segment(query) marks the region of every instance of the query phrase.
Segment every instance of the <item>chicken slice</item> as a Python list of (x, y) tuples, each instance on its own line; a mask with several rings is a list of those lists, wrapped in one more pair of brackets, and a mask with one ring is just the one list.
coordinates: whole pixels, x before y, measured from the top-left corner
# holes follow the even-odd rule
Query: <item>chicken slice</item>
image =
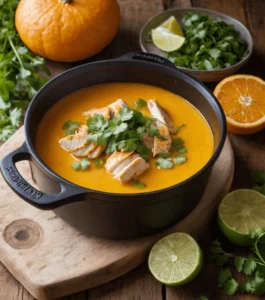
[(119, 172), (120, 172), (132, 162), (137, 158), (139, 157), (139, 154), (135, 153), (133, 153), (120, 163), (117, 168), (114, 169), (112, 173), (115, 176), (119, 174)]
[(99, 157), (103, 152), (106, 148), (106, 146), (100, 146), (96, 144), (96, 146), (94, 150), (88, 154), (88, 158), (91, 159), (95, 159)]
[(107, 160), (105, 166), (105, 167), (108, 172), (112, 172), (118, 167), (120, 163), (133, 153), (134, 152), (121, 152), (115, 151)]
[(96, 143), (92, 143), (90, 144), (89, 144), (85, 146), (79, 148), (73, 151), (72, 152), (73, 155), (79, 157), (87, 157), (90, 153), (96, 149), (97, 145)]
[(125, 183), (133, 179), (135, 179), (142, 174), (149, 168), (149, 164), (145, 162), (144, 158), (138, 157), (137, 158), (133, 160), (130, 164), (122, 169), (114, 178), (119, 180), (121, 183)]
[(111, 112), (109, 107), (107, 106), (108, 107), (98, 108), (100, 109), (95, 109), (95, 108), (88, 111), (83, 112), (82, 114), (86, 119), (91, 118), (98, 114), (98, 115), (102, 115), (104, 118), (109, 120), (110, 118), (110, 112)]
[(150, 137), (146, 132), (142, 137), (143, 144), (148, 148), (151, 149), (155, 148), (154, 147), (154, 137)]
[(152, 116), (157, 119), (155, 122), (161, 136), (162, 136), (167, 140), (162, 140), (157, 137), (154, 137), (153, 157), (160, 153), (169, 152), (171, 147), (171, 138), (170, 133), (165, 121), (164, 116), (163, 116), (161, 107), (159, 106), (155, 100), (150, 100), (146, 103), (148, 104), (148, 108)]
[(119, 115), (122, 108), (124, 107), (128, 107), (128, 105), (124, 100), (120, 99), (118, 99), (118, 100), (114, 102), (108, 106), (110, 109), (111, 113), (111, 117), (114, 117)]
[(66, 136), (66, 137), (60, 139), (59, 142), (60, 146), (66, 150), (72, 152), (79, 149), (84, 147), (88, 145), (87, 139), (87, 135), (86, 135), (82, 133), (77, 133), (75, 134)]

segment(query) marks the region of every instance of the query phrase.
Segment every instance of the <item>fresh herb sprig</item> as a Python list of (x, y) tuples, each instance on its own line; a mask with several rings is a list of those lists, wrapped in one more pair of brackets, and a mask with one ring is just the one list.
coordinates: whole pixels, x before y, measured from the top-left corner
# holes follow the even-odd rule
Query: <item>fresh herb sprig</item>
[(152, 137), (156, 136), (160, 139), (165, 139), (160, 134), (156, 126), (153, 125), (154, 119), (145, 116), (140, 112), (127, 107), (123, 107), (120, 113), (120, 115), (110, 120), (104, 119), (102, 115), (96, 115), (93, 117), (88, 119), (87, 124), (90, 133), (88, 136), (88, 141), (97, 143), (101, 146), (106, 146), (106, 153), (111, 154), (116, 150), (128, 152), (135, 151), (146, 160), (150, 159), (152, 151), (145, 146), (142, 141), (142, 138), (145, 133)]
[[(238, 256), (224, 251), (219, 241), (213, 241), (211, 246), (209, 259), (215, 263), (220, 269), (218, 276), (218, 287), (224, 290), (225, 294), (229, 295), (233, 295), (238, 291), (242, 293), (250, 293), (257, 296), (263, 295), (265, 292), (265, 264), (264, 255), (265, 235), (264, 231), (260, 230), (253, 232), (250, 234), (253, 239), (253, 246), (250, 250), (251, 254), (247, 257)], [(244, 284), (239, 285), (235, 279), (233, 278), (231, 269), (227, 266), (229, 262), (233, 262), (234, 267), (237, 272), (242, 273), (249, 277), (250, 277)]]
[(234, 26), (219, 20), (214, 19), (208, 16), (192, 13), (187, 13), (184, 18), (183, 23), (183, 27), (186, 39), (184, 45), (179, 50), (169, 53), (169, 57), (174, 63), (177, 66), (200, 70), (206, 70), (219, 69), (232, 66), (243, 59), (246, 55), (248, 46), (246, 41), (241, 38), (239, 32), (235, 30)]
[(47, 80), (47, 76), (45, 74), (49, 75), (50, 74), (45, 65), (44, 59), (35, 55), (28, 50), (24, 45), (17, 34), (14, 22), (14, 17), (16, 8), (19, 2), (18, 0), (1, 0), (0, 3), (0, 141), (4, 141), (14, 134), (18, 127), (20, 126), (23, 119), (23, 112), (32, 98)]

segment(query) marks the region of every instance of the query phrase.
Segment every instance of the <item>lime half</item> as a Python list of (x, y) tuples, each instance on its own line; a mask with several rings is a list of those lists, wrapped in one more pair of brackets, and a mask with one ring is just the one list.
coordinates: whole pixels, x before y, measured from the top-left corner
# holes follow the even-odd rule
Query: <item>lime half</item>
[(252, 244), (252, 240), (249, 234), (252, 231), (261, 229), (265, 229), (265, 197), (260, 193), (253, 190), (241, 189), (228, 194), (222, 201), (219, 207), (218, 212), (218, 220), (219, 226), (224, 235), (234, 244), (241, 246), (249, 246)]
[(153, 246), (149, 255), (148, 264), (150, 271), (157, 280), (164, 284), (171, 286), (178, 286), (189, 282), (196, 277), (200, 270), (201, 270), (203, 258), (202, 252), (197, 242), (189, 235), (185, 233), (174, 233), (161, 239)]
[(155, 29), (152, 30), (152, 39), (155, 46), (162, 50), (166, 52), (171, 52), (177, 50), (182, 47), (183, 43), (184, 45), (185, 39), (181, 27), (175, 18), (175, 17), (172, 16), (160, 26)]

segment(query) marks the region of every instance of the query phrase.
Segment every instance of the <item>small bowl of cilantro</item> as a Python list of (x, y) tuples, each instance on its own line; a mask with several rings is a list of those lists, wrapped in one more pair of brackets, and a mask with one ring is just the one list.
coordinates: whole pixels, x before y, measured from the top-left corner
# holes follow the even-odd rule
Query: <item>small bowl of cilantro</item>
[[(177, 8), (166, 11), (156, 16), (147, 22), (140, 33), (140, 43), (141, 49), (145, 52), (154, 53), (169, 59), (176, 67), (198, 79), (204, 82), (214, 82), (219, 81), (226, 77), (231, 75), (240, 69), (249, 59), (253, 51), (253, 41), (249, 30), (239, 21), (231, 17), (211, 10), (196, 8), (181, 9)], [(151, 34), (152, 30), (156, 29), (172, 16), (177, 20), (181, 27), (185, 40), (182, 46), (175, 51), (167, 52), (160, 50), (153, 42)]]

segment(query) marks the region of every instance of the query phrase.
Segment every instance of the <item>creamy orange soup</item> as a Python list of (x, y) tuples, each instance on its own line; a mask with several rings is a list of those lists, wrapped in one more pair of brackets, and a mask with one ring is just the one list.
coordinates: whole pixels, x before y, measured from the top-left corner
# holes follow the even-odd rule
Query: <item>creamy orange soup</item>
[[(163, 89), (149, 85), (133, 83), (112, 83), (108, 84), (102, 84), (79, 90), (67, 96), (54, 105), (45, 115), (41, 122), (37, 132), (36, 143), (36, 148), (40, 157), (51, 170), (67, 180), (78, 185), (95, 190), (119, 193), (138, 193), (159, 190), (173, 185), (185, 180), (197, 172), (207, 163), (211, 156), (213, 151), (213, 139), (211, 131), (205, 119), (197, 109), (181, 97)], [(171, 169), (158, 169), (155, 164), (156, 158), (149, 161), (150, 167), (140, 178), (141, 182), (146, 184), (145, 189), (139, 189), (133, 186), (129, 183), (123, 185), (110, 174), (103, 168), (97, 168), (92, 162), (87, 171), (75, 171), (71, 165), (74, 159), (69, 153), (61, 148), (58, 142), (60, 138), (64, 137), (65, 133), (62, 127), (65, 122), (70, 119), (78, 122), (85, 123), (82, 113), (90, 109), (104, 107), (120, 98), (126, 101), (133, 109), (133, 102), (139, 98), (146, 99), (155, 99), (169, 114), (175, 125), (187, 124), (177, 135), (185, 141), (185, 145), (188, 151), (185, 155), (187, 156), (187, 160), (184, 164), (176, 165)], [(151, 116), (147, 108), (140, 110), (143, 114)]]

